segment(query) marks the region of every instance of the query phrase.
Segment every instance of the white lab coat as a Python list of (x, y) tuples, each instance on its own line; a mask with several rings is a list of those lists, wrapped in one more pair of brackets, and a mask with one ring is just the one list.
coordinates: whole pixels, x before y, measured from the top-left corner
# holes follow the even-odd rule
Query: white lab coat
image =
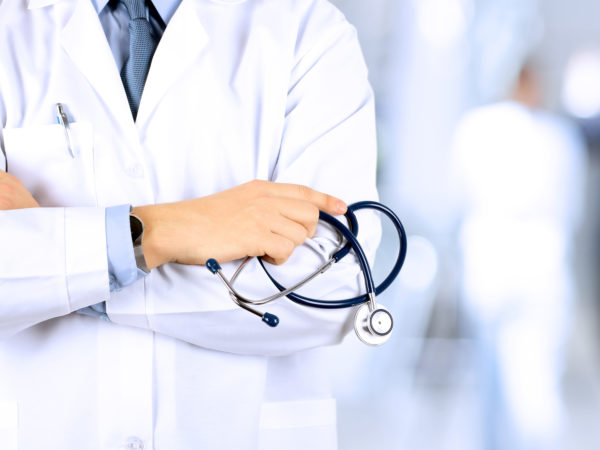
[[(0, 165), (22, 180), (43, 208), (0, 212), (0, 448), (4, 450), (144, 448), (169, 449), (328, 449), (336, 447), (334, 402), (319, 364), (320, 347), (339, 342), (351, 326), (351, 311), (330, 311), (301, 307), (284, 300), (265, 309), (280, 316), (280, 326), (272, 330), (254, 316), (234, 306), (219, 281), (203, 267), (165, 265), (121, 292), (109, 293), (105, 240), (104, 206), (125, 203), (138, 205), (204, 196), (256, 178), (305, 184), (350, 201), (375, 198), (375, 139), (373, 98), (354, 29), (334, 7), (322, 0), (292, 0), (236, 1), (184, 0), (170, 22), (156, 51), (135, 124), (114, 61), (91, 0), (4, 0), (0, 4), (0, 118), (3, 156)], [(276, 271), (286, 284), (325, 258), (336, 239), (322, 227), (315, 238), (296, 251), (290, 261)], [(311, 293), (337, 298), (355, 295), (361, 284), (356, 264), (348, 258), (312, 286)], [(256, 296), (270, 292), (269, 283), (254, 265), (238, 283), (240, 289)], [(71, 159), (62, 127), (56, 124), (55, 103), (62, 102), (70, 119), (78, 158)], [(365, 214), (360, 230), (368, 253), (373, 255), (380, 233), (376, 217)], [(106, 300), (111, 323), (73, 313), (77, 309)], [(224, 264), (225, 273), (232, 274), (234, 263)]]

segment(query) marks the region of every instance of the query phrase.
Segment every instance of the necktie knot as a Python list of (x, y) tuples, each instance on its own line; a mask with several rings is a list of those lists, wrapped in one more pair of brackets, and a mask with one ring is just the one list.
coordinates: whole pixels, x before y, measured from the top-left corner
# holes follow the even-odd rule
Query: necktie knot
[(145, 0), (119, 0), (126, 8), (129, 14), (131, 20), (142, 19), (146, 19)]

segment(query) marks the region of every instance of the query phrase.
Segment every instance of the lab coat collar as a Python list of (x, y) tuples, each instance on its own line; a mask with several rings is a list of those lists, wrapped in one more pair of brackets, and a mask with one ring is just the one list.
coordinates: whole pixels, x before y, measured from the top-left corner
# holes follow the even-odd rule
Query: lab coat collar
[[(155, 0), (154, 4), (163, 20), (174, 12), (174, 8), (170, 8), (169, 1)], [(52, 5), (62, 0), (28, 0), (28, 9), (36, 9)], [(225, 4), (238, 4), (243, 3), (248, 0), (209, 0), (214, 3)], [(108, 0), (94, 0), (93, 3), (98, 12), (108, 3)]]
[[(63, 27), (61, 35), (61, 42), (65, 51), (112, 111), (119, 122), (125, 124), (133, 122), (120, 76), (97, 15), (96, 9), (90, 0), (29, 0), (29, 8), (39, 8), (61, 2), (70, 3), (73, 7), (73, 13)], [(167, 27), (155, 52), (139, 107), (136, 124), (141, 127), (149, 118), (168, 90), (198, 58), (203, 51), (209, 39), (197, 8), (199, 0), (182, 0), (170, 23), (177, 25)], [(246, 0), (211, 0), (217, 3), (241, 3)], [(132, 130), (128, 124), (123, 126)], [(196, 44), (190, 46), (190, 41)]]
[[(121, 124), (123, 135), (133, 142), (136, 133), (132, 116), (128, 104), (126, 95), (120, 75), (100, 22), (94, 4), (89, 0), (77, 0), (73, 1), (59, 0), (53, 0), (57, 2), (61, 1), (68, 4), (71, 8), (66, 20), (62, 26), (60, 41), (64, 51), (98, 94), (100, 98), (112, 112), (117, 122)], [(48, 0), (29, 0), (33, 1), (50, 1)]]
[[(208, 35), (202, 23), (196, 0), (183, 0), (173, 16), (160, 41), (153, 58), (143, 92), (136, 121), (138, 125), (143, 124), (150, 116), (168, 90), (198, 58), (203, 51), (209, 39)], [(195, 44), (190, 46), (190, 41)]]
[(36, 9), (41, 8), (52, 5), (62, 0), (28, 0), (28, 9)]

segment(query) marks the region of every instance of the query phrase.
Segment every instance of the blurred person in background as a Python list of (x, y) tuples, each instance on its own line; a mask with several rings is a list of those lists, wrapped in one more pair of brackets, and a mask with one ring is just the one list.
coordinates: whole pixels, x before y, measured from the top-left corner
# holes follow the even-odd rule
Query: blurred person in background
[(461, 286), (467, 315), (471, 321), (479, 343), (480, 353), (485, 449), (558, 449), (565, 417), (561, 396), (561, 372), (575, 289), (570, 254), (582, 213), (584, 183), (585, 149), (578, 130), (568, 121), (541, 109), (542, 99), (537, 77), (531, 65), (526, 65), (521, 71), (510, 99), (471, 110), (459, 122), (453, 143), (452, 160), (452, 175), (460, 212), (459, 243), (463, 261)]

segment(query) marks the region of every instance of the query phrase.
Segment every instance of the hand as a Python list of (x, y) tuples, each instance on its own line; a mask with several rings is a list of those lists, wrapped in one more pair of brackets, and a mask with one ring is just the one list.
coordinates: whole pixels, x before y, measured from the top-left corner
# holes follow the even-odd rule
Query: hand
[(274, 183), (256, 180), (210, 196), (173, 203), (136, 207), (133, 212), (145, 223), (145, 232), (142, 244), (147, 264), (150, 269), (167, 262), (176, 262), (184, 264), (205, 264), (207, 259), (214, 258), (221, 263), (249, 256), (264, 256), (267, 261), (280, 265), (287, 260), (295, 248), (315, 233), (320, 210), (335, 215), (344, 214), (347, 207), (341, 200), (300, 185)]
[(12, 175), (0, 170), (0, 210), (8, 210), (30, 208), (39, 207), (39, 205), (30, 193), (25, 187), (22, 182)]

